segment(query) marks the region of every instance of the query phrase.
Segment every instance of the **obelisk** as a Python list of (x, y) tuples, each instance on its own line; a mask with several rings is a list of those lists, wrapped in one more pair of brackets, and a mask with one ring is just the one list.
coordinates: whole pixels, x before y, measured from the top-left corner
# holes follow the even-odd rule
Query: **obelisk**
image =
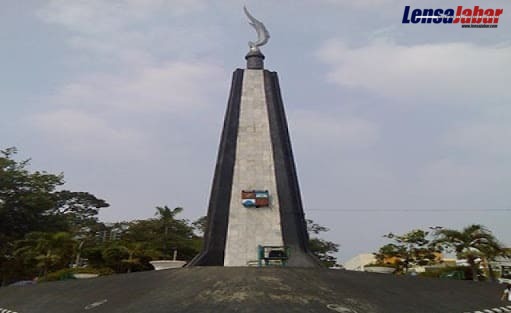
[(246, 55), (247, 65), (246, 69), (237, 69), (233, 74), (231, 90), (226, 113), (209, 204), (203, 250), (190, 262), (188, 266), (233, 266), (266, 265), (274, 259), (279, 259), (284, 266), (309, 267), (321, 266), (318, 261), (308, 249), (308, 236), (296, 171), (277, 74), (264, 69), (264, 56), (258, 47), (267, 43), (269, 34), (264, 25), (252, 16), (245, 8), (245, 12), (258, 35), (258, 41), (249, 42), (250, 52)]

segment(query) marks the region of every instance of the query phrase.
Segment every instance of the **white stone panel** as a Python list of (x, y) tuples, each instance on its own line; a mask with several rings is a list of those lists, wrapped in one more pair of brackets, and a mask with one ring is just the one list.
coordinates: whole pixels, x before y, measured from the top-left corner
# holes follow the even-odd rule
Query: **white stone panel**
[[(263, 70), (245, 70), (244, 73), (240, 109), (239, 124), (233, 182), (230, 204), (227, 236), (224, 262), (224, 266), (247, 266), (248, 262), (257, 260), (257, 245), (283, 246), (283, 242), (280, 221), (280, 215), (273, 156), (266, 100), (264, 89), (264, 81)], [(270, 206), (263, 208), (245, 208), (241, 203), (241, 190), (268, 190), (270, 197)]]

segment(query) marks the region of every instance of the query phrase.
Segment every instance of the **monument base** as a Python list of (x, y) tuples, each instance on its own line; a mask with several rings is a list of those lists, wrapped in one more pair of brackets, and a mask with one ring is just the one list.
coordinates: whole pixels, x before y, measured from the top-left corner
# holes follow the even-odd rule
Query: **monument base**
[(143, 312), (147, 313), (193, 312), (283, 312), (309, 312), (326, 313), (330, 312), (359, 313), (460, 313), (482, 311), (498, 308), (505, 313), (509, 304), (499, 300), (503, 286), (498, 284), (467, 281), (461, 281), (336, 270), (309, 268), (190, 267), (184, 268), (107, 276), (89, 280), (73, 280), (40, 284), (28, 286), (0, 288), (0, 312), (4, 309), (19, 313), (71, 313), (88, 311), (98, 313)]

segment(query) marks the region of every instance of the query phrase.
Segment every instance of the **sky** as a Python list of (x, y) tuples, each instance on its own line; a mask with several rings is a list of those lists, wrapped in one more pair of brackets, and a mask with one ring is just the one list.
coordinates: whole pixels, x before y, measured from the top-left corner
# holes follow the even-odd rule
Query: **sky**
[[(169, 0), (0, 0), (0, 149), (17, 146), (19, 159), (32, 158), (32, 169), (65, 174), (66, 189), (91, 192), (112, 205), (100, 212), (100, 220), (110, 222), (154, 217), (155, 206), (184, 207), (183, 218), (193, 220), (206, 214), (219, 140), (233, 70), (244, 67), (249, 40), (257, 39), (242, 10), (243, 4), (268, 27), (272, 39), (261, 49), (266, 56), (265, 68), (278, 72), (289, 125), (306, 217), (331, 229), (322, 237), (340, 244), (339, 261), (344, 261), (358, 254), (374, 252), (387, 241), (382, 235), (436, 226), (460, 229), (474, 223), (486, 225), (506, 246), (511, 246), (511, 97), (509, 91), (511, 74), (511, 3), (501, 0), (477, 1), (317, 0), (245, 1)], [(414, 8), (484, 7), (504, 9), (497, 29), (470, 29), (448, 24), (401, 24), (406, 4)]]

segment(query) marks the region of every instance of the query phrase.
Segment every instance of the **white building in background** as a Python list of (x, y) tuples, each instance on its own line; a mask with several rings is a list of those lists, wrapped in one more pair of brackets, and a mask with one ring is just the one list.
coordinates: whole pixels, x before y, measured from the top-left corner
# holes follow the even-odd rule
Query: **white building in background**
[(365, 271), (364, 267), (367, 265), (375, 263), (376, 261), (374, 254), (370, 253), (363, 253), (365, 254), (360, 254), (347, 261), (343, 264), (345, 269), (347, 270), (360, 271)]

